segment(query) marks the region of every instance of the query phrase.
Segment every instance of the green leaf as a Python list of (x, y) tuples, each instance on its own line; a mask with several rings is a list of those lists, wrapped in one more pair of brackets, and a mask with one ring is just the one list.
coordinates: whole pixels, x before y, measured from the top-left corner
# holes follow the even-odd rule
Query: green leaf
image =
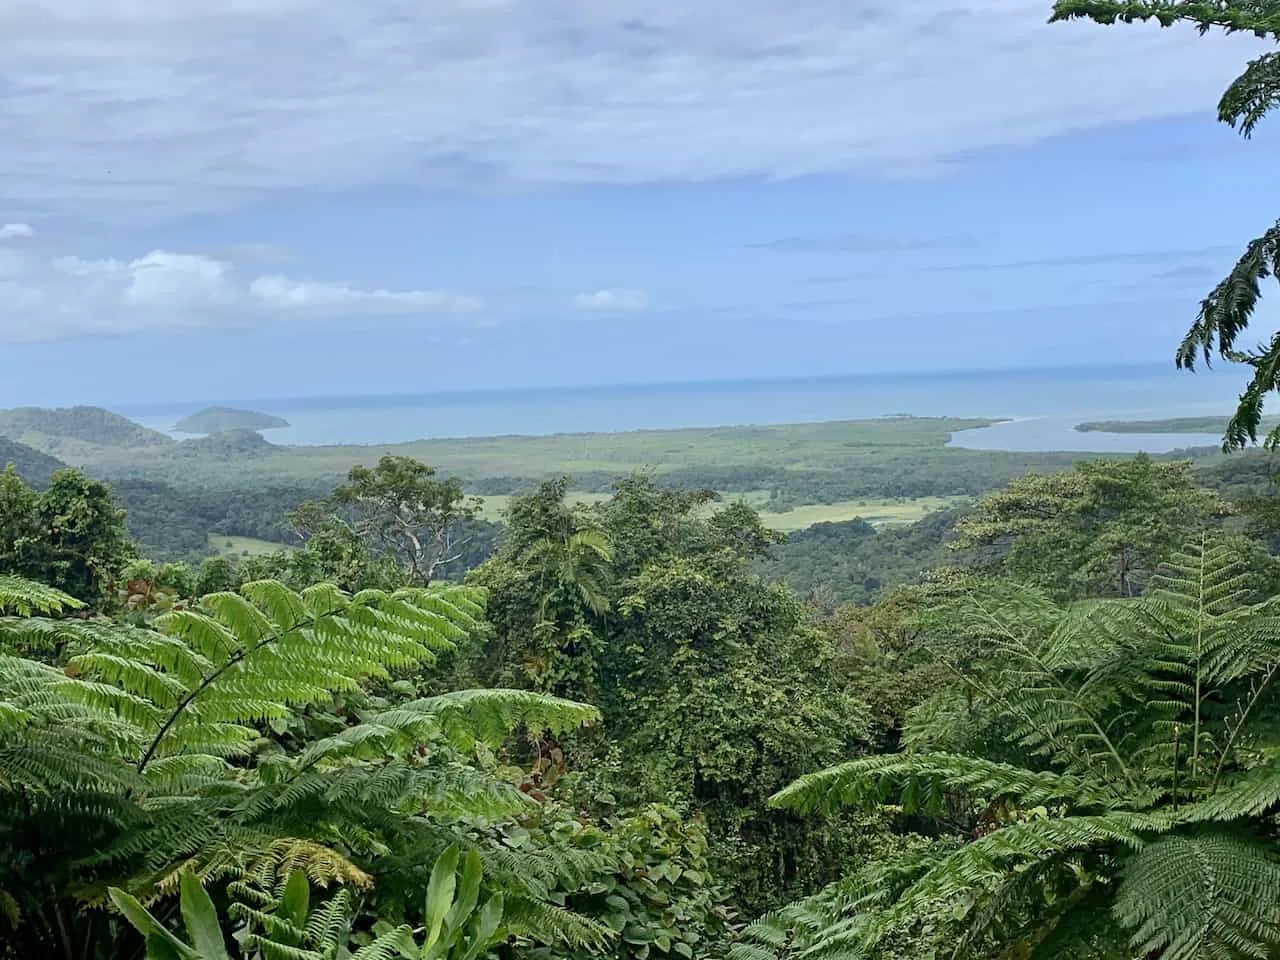
[(447, 915), (453, 902), (457, 879), (457, 870), (460, 848), (455, 844), (447, 848), (436, 860), (429, 881), (425, 907), (426, 925), (427, 934), (423, 947), (424, 953), (436, 944), (438, 940)]
[(146, 960), (184, 960), (185, 955), (180, 952), (166, 940), (158, 936), (151, 936), (146, 939)]
[(499, 893), (489, 898), (481, 909), (471, 945), (460, 960), (473, 960), (494, 941), (504, 913), (504, 897)]
[(457, 890), (455, 900), (446, 918), (445, 927), (447, 931), (461, 930), (474, 910), (479, 898), (483, 869), (479, 853), (473, 850), (468, 852), (463, 862), (461, 882)]
[(305, 874), (301, 871), (294, 871), (290, 875), (285, 887), (278, 914), (300, 930), (306, 926), (309, 910), (310, 884)]
[(198, 953), (170, 932), (146, 910), (136, 898), (120, 889), (113, 887), (107, 892), (113, 903), (135, 929), (147, 939), (149, 952), (151, 940), (164, 940), (183, 960), (200, 960)]
[(216, 909), (210, 897), (194, 873), (188, 872), (181, 877), (180, 905), (187, 931), (191, 938), (197, 954), (202, 960), (229, 960)]

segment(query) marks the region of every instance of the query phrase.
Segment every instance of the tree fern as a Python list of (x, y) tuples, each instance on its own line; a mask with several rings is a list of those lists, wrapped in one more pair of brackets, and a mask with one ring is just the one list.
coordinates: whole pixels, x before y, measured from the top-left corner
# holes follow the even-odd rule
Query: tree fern
[(1280, 863), (1267, 844), (1249, 836), (1212, 832), (1168, 836), (1146, 846), (1127, 861), (1114, 908), (1119, 921), (1133, 931), (1133, 943), (1139, 954), (1157, 954), (1164, 960), (1194, 960), (1201, 957), (1266, 956), (1280, 941), (1280, 902), (1275, 894), (1280, 887)]
[[(296, 592), (271, 581), (247, 584), (239, 594), (215, 594), (155, 618), (149, 628), (55, 616), (74, 604), (31, 585), (4, 582), (6, 604), (28, 615), (0, 620), (0, 843), (18, 842), (76, 824), (63, 849), (11, 847), (0, 873), (0, 895), (24, 915), (44, 898), (71, 895), (61, 885), (73, 874), (90, 884), (73, 895), (96, 899), (106, 892), (92, 877), (128, 877), (129, 893), (149, 901), (171, 895), (189, 880), (212, 884), (296, 872), (317, 885), (365, 889), (400, 850), (437, 853), (463, 830), (500, 822), (528, 808), (532, 801), (477, 760), (516, 728), (567, 730), (596, 719), (594, 708), (521, 691), (465, 691), (401, 703), (377, 703), (361, 693), (363, 686), (425, 665), (476, 626), (484, 595), (466, 587), (439, 587), (348, 595), (327, 584)], [(581, 943), (599, 933), (589, 922), (553, 908), (539, 883), (514, 883), (512, 915)], [(361, 705), (336, 733), (301, 748), (271, 735), (272, 723), (288, 729), (305, 709), (331, 707), (336, 695)], [(68, 653), (61, 668), (6, 652), (37, 641)], [(491, 860), (496, 848), (477, 838), (471, 848)], [(50, 942), (34, 933), (37, 954)]]
[[(843, 944), (851, 922), (868, 948), (924, 916), (951, 927), (957, 956), (977, 956), (998, 946), (1048, 957), (1054, 945), (1074, 944), (1078, 956), (1116, 954), (1118, 936), (1082, 925), (1079, 904), (1105, 905), (1137, 954), (1172, 959), (1263, 956), (1280, 947), (1279, 866), (1273, 850), (1271, 819), (1280, 806), (1280, 753), (1275, 746), (1273, 680), (1280, 667), (1280, 610), (1272, 600), (1252, 604), (1246, 568), (1229, 545), (1200, 540), (1173, 557), (1142, 598), (1057, 608), (1035, 593), (1002, 586), (947, 606), (938, 621), (981, 655), (950, 660), (960, 693), (940, 691), (937, 707), (919, 713), (926, 726), (907, 738), (917, 752), (856, 760), (802, 778), (775, 796), (775, 804), (798, 811), (890, 804), (907, 813), (936, 816), (956, 801), (969, 808), (974, 839), (917, 871), (884, 902), (863, 900), (855, 913), (828, 912), (824, 937)], [(967, 745), (972, 753), (930, 751), (931, 742)], [(1011, 736), (1024, 761), (1000, 742)]]

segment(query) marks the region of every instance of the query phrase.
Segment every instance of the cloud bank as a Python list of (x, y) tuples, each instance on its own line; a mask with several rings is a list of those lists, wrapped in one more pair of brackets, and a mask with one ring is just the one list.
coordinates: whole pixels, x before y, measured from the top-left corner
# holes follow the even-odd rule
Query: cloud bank
[(1191, 29), (1046, 23), (1050, 0), (785, 0), (707, 0), (691, 5), (647, 0), (437, 0), (433, 2), (297, 0), (10, 0), (0, 6), (0, 128), (22, 133), (0, 139), (0, 158), (11, 213), (72, 212), (143, 218), (225, 208), (282, 189), (332, 189), (390, 182), (426, 186), (652, 182), (848, 173), (874, 177), (928, 177), (969, 152), (1192, 112), (1209, 114), (1223, 87), (1262, 45), (1252, 37), (1197, 36)]
[(361, 289), (334, 283), (295, 279), (277, 274), (247, 277), (233, 262), (203, 255), (156, 250), (131, 260), (82, 258), (77, 256), (39, 257), (0, 247), (0, 342), (35, 342), (96, 335), (118, 335), (149, 331), (207, 327), (263, 326), (275, 323), (399, 316), (413, 320), (427, 315), (472, 314), (484, 308), (478, 297), (441, 291)]

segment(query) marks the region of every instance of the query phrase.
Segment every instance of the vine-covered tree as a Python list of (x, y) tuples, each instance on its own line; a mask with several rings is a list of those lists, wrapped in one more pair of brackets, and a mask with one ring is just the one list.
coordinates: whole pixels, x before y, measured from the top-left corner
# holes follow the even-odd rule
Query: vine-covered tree
[(466, 522), (475, 519), (480, 501), (465, 496), (458, 478), (437, 479), (435, 468), (408, 457), (384, 455), (373, 469), (359, 464), (351, 469), (347, 482), (337, 487), (325, 501), (305, 503), (289, 519), (308, 541), (319, 537), (326, 541), (326, 549), (350, 551), (353, 542), (365, 545), (374, 559), (389, 558), (405, 570), (410, 583), (422, 586), (430, 584), (444, 568), (464, 557), (468, 540)]
[(800, 819), (767, 811), (766, 798), (794, 775), (865, 742), (867, 727), (860, 703), (844, 689), (829, 636), (808, 624), (806, 608), (784, 587), (767, 583), (750, 568), (778, 539), (749, 507), (734, 503), (713, 511), (714, 493), (665, 489), (642, 473), (619, 482), (611, 500), (592, 508), (565, 505), (566, 483), (556, 481), (511, 502), (508, 540), (494, 558), (473, 573), (473, 581), (489, 590), (494, 635), (483, 670), (493, 682), (517, 684), (598, 702), (604, 718), (599, 735), (559, 745), (591, 781), (582, 802), (589, 808), (603, 795), (626, 808), (659, 801), (705, 817), (711, 840), (710, 859), (748, 909), (760, 908), (836, 874), (845, 855), (862, 843), (857, 831), (814, 832)]
[(18, 575), (50, 584), (91, 605), (98, 606), (113, 598), (113, 582), (125, 563), (136, 555), (136, 549), (128, 537), (124, 511), (117, 505), (109, 486), (74, 469), (57, 470), (46, 489), (37, 491), (29, 486), (11, 468), (0, 472), (0, 574)]

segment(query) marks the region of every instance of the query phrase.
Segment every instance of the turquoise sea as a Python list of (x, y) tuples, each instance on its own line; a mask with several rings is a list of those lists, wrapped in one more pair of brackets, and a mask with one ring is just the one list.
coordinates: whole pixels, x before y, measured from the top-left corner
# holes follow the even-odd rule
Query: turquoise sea
[(953, 444), (980, 449), (1162, 452), (1192, 446), (1216, 445), (1217, 435), (1106, 435), (1073, 431), (1074, 424), (1087, 419), (1138, 419), (1230, 413), (1245, 377), (1240, 368), (1190, 374), (1166, 366), (1068, 368), (861, 375), (833, 378), (635, 385), (372, 396), (336, 396), (284, 399), (234, 398), (119, 409), (123, 413), (156, 429), (169, 430), (179, 417), (216, 402), (284, 416), (291, 426), (264, 432), (269, 441), (286, 444), (383, 444), (427, 438), (626, 431), (667, 428), (797, 423), (897, 415), (1008, 417), (1012, 422), (955, 435)]

